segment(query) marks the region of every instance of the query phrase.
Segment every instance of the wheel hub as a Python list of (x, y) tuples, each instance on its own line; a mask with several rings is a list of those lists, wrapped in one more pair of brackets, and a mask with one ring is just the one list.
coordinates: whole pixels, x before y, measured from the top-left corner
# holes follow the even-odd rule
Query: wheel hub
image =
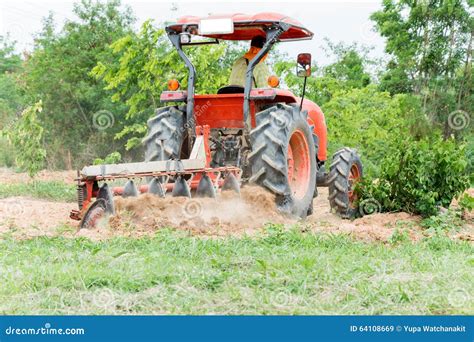
[(355, 185), (359, 180), (361, 176), (360, 170), (356, 164), (352, 164), (351, 167), (348, 179), (348, 190), (349, 204), (351, 208), (355, 208), (355, 203), (357, 200), (357, 195), (354, 190), (355, 186)]
[(287, 160), (288, 174), (288, 179), (293, 196), (301, 200), (306, 194), (310, 180), (310, 168), (311, 170), (309, 151), (309, 147), (303, 131), (297, 129), (291, 136), (288, 146)]

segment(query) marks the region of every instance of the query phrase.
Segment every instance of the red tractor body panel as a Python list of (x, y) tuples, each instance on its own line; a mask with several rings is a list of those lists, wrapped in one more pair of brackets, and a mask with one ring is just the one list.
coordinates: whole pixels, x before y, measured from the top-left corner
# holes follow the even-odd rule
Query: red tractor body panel
[[(243, 113), (243, 94), (212, 94), (210, 95), (195, 95), (195, 105), (194, 110), (196, 122), (196, 125), (207, 125), (211, 128), (244, 128)], [(254, 116), (255, 110), (255, 104), (252, 100), (251, 104), (252, 122), (252, 126), (255, 126)]]
[(327, 128), (324, 115), (322, 111), (319, 106), (310, 100), (304, 99), (303, 102), (303, 109), (306, 109), (308, 112), (308, 120), (309, 124), (314, 126), (314, 132), (319, 139), (318, 154), (318, 161), (327, 161)]
[[(243, 115), (243, 94), (207, 94), (205, 95), (195, 95), (195, 105), (194, 109), (196, 125), (201, 126), (207, 125), (211, 128), (244, 128)], [(300, 104), (301, 99), (294, 96), (292, 92), (282, 89), (254, 89), (252, 94), (254, 97), (250, 103), (250, 107), (252, 127), (255, 127), (255, 113), (261, 106), (275, 103)], [(308, 123), (314, 127), (314, 132), (317, 136), (319, 140), (318, 161), (325, 161), (327, 158), (327, 129), (324, 114), (318, 105), (309, 100), (305, 99), (303, 102), (303, 109), (308, 110)], [(261, 98), (258, 97), (261, 92)]]

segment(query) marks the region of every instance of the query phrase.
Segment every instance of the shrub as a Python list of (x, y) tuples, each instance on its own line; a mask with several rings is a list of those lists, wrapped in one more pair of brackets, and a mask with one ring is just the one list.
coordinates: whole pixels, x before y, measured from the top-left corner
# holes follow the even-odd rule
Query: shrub
[(423, 115), (417, 99), (408, 95), (398, 95), (391, 97), (389, 93), (378, 91), (374, 85), (363, 88), (337, 92), (322, 108), (326, 116), (328, 127), (329, 153), (330, 155), (341, 147), (346, 146), (356, 148), (361, 156), (366, 174), (375, 175), (379, 172), (380, 162), (390, 148), (401, 139), (411, 135), (415, 136), (422, 135), (419, 131), (426, 126), (426, 120)]
[(434, 215), (424, 219), (421, 223), (422, 227), (437, 234), (441, 234), (446, 233), (452, 231), (457, 231), (463, 228), (464, 222), (460, 213), (453, 210), (449, 210), (445, 212), (438, 215)]
[(466, 212), (471, 212), (474, 208), (474, 197), (469, 195), (468, 193), (464, 193), (462, 197), (461, 197), (459, 201), (459, 205), (463, 213)]
[(13, 123), (12, 127), (6, 128), (2, 131), (2, 134), (7, 137), (8, 141), (14, 148), (16, 152), (15, 159), (16, 165), (22, 169), (28, 172), (32, 178), (37, 172), (43, 168), (44, 162), (46, 155), (46, 151), (43, 147), (43, 136), (44, 130), (39, 121), (37, 116), (42, 110), (42, 102), (40, 101), (32, 106), (28, 107), (22, 112), (21, 116), (17, 121)]
[(459, 196), (469, 185), (469, 177), (466, 171), (468, 164), (464, 145), (459, 145), (452, 139), (445, 141), (438, 137), (432, 140), (424, 139), (420, 141), (407, 140), (401, 143), (398, 148), (387, 154), (381, 161), (381, 170), (378, 179), (368, 177), (356, 187), (361, 201), (371, 199), (379, 202), (383, 211), (403, 211), (415, 214), (420, 214), (427, 217), (438, 213), (438, 206), (448, 208), (453, 198)]
[(115, 164), (120, 162), (122, 158), (121, 154), (118, 152), (112, 152), (103, 159), (101, 158), (96, 158), (93, 163), (94, 165), (111, 164)]
[(4, 167), (14, 168), (15, 166), (15, 153), (14, 149), (10, 144), (6, 138), (0, 135), (0, 166), (6, 166)]

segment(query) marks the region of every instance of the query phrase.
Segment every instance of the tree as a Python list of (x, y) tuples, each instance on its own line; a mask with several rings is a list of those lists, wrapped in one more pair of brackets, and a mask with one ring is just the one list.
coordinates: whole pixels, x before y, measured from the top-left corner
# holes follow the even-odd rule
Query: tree
[(369, 65), (374, 64), (368, 57), (368, 48), (359, 48), (356, 44), (346, 45), (342, 43), (335, 44), (327, 39), (325, 39), (328, 55), (334, 55), (337, 61), (325, 67), (323, 72), (325, 76), (328, 76), (344, 82), (347, 87), (352, 88), (361, 88), (367, 86), (371, 81), (371, 75), (366, 71)]
[[(336, 61), (326, 66), (320, 67), (315, 63), (313, 63), (313, 75), (307, 79), (306, 92), (306, 97), (317, 103), (321, 106), (330, 100), (335, 93), (344, 90), (349, 90), (355, 88), (363, 88), (371, 83), (371, 76), (368, 71), (369, 67), (373, 66), (377, 63), (368, 57), (369, 48), (361, 47), (356, 44), (332, 43), (329, 39), (325, 38), (326, 47), (326, 55)], [(301, 94), (303, 83), (301, 79), (295, 75), (294, 71), (295, 65), (295, 61), (289, 61), (285, 56), (277, 58), (275, 66), (276, 73), (284, 79), (285, 84), (297, 94)]]
[(412, 96), (405, 94), (400, 94), (392, 96), (387, 92), (380, 92), (375, 84), (363, 88), (343, 89), (334, 93), (330, 101), (324, 104), (322, 108), (326, 116), (328, 127), (329, 153), (330, 155), (341, 147), (349, 146), (357, 149), (362, 157), (366, 174), (377, 175), (380, 167), (380, 161), (385, 155), (390, 154), (391, 149), (398, 149), (400, 140), (410, 137), (422, 137), (426, 131), (426, 122), (419, 107), (419, 101)]
[(5, 37), (0, 35), (0, 74), (11, 73), (17, 71), (21, 65), (21, 60), (20, 55), (15, 52), (15, 47), (16, 41), (11, 41), (8, 33)]
[(38, 103), (28, 107), (23, 111), (18, 119), (7, 129), (0, 132), (6, 136), (11, 145), (15, 147), (16, 151), (16, 165), (21, 168), (27, 171), (31, 177), (32, 177), (43, 168), (46, 155), (46, 151), (43, 145), (43, 138), (44, 130), (38, 119), (38, 115), (42, 110), (42, 104), (40, 100)]
[(12, 117), (17, 111), (18, 113), (22, 103), (22, 97), (16, 81), (17, 74), (21, 68), (21, 60), (20, 55), (15, 52), (15, 42), (10, 40), (8, 35), (6, 36), (0, 36), (0, 130)]
[(123, 104), (110, 101), (110, 93), (104, 90), (102, 84), (89, 74), (91, 69), (96, 65), (98, 60), (106, 60), (114, 58), (109, 47), (111, 43), (130, 32), (134, 19), (129, 8), (122, 8), (119, 1), (98, 2), (87, 0), (74, 4), (74, 12), (78, 19), (67, 21), (58, 33), (51, 14), (44, 21), (42, 30), (36, 37), (34, 50), (25, 63), (25, 69), (22, 76), (26, 92), (30, 95), (29, 102), (43, 101), (43, 110), (38, 117), (44, 128), (44, 140), (48, 155), (48, 166), (53, 168), (78, 167), (93, 160), (96, 156), (105, 155), (122, 147), (124, 142), (114, 141), (113, 136), (123, 128), (119, 126), (126, 112)]
[[(24, 102), (24, 98), (17, 81), (18, 75), (22, 67), (22, 61), (20, 56), (15, 49), (15, 42), (10, 40), (9, 35), (4, 36), (0, 36), (0, 130), (6, 129), (10, 128), (14, 120), (22, 111)], [(10, 167), (14, 165), (15, 151), (4, 137), (0, 137), (0, 165), (4, 165)]]
[(474, 19), (470, 16), (469, 9), (473, 5), (466, 0), (427, 0), (423, 1), (409, 0), (401, 0), (396, 2), (392, 0), (384, 0), (382, 10), (375, 12), (371, 17), (381, 35), (387, 39), (386, 52), (392, 57), (387, 66), (387, 72), (383, 75), (380, 87), (393, 93), (412, 92), (422, 97), (425, 112), (430, 115), (432, 121), (443, 129), (445, 138), (454, 133), (458, 133), (449, 124), (449, 114), (456, 110), (462, 110), (470, 112), (473, 106), (472, 55), (472, 42), (474, 30)]

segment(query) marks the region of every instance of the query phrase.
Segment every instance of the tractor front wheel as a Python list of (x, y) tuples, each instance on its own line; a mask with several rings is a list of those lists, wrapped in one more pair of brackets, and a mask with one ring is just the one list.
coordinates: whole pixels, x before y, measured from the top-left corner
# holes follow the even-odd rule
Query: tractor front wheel
[(363, 167), (359, 156), (355, 150), (346, 147), (337, 151), (333, 157), (328, 179), (329, 195), (329, 200), (331, 208), (341, 217), (350, 219), (356, 217), (358, 212), (357, 204), (357, 196), (354, 190), (356, 183), (363, 177)]
[(251, 132), (252, 151), (248, 157), (251, 167), (252, 174), (249, 181), (262, 186), (276, 195), (276, 203), (279, 210), (292, 215), (304, 218), (311, 210), (312, 202), (315, 191), (317, 166), (316, 161), (316, 149), (311, 129), (307, 122), (306, 115), (299, 110), (299, 108), (282, 104), (278, 104), (256, 114), (256, 127)]

